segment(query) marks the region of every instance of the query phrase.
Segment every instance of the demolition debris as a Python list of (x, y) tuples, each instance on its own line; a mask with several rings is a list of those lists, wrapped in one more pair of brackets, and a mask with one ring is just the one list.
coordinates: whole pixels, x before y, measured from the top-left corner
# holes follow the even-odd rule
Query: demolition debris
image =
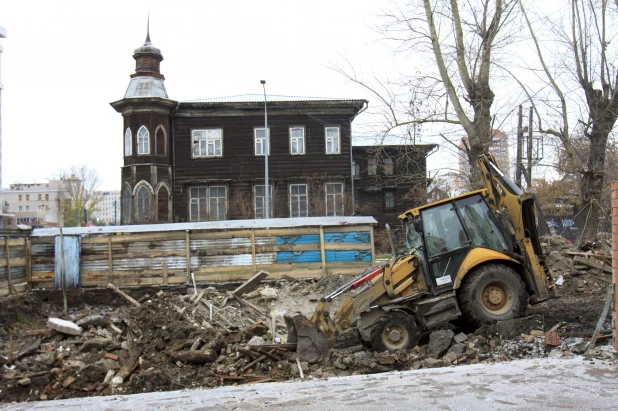
[(501, 362), (524, 358), (561, 357), (583, 354), (592, 359), (615, 360), (615, 354), (607, 344), (611, 333), (609, 320), (598, 318), (604, 310), (605, 295), (611, 279), (603, 267), (582, 263), (582, 258), (608, 265), (606, 244), (591, 245), (585, 253), (575, 249), (561, 237), (547, 237), (543, 239), (548, 255), (548, 266), (555, 278), (563, 278), (557, 289), (558, 297), (530, 307), (522, 318), (486, 325), (473, 332), (451, 326), (429, 333), (412, 349), (401, 352), (373, 352), (364, 346), (354, 329), (340, 338), (324, 360), (308, 362), (297, 357), (295, 344), (286, 344), (286, 329), (282, 316), (287, 311), (300, 311), (307, 315), (311, 313), (319, 297), (343, 284), (347, 278), (330, 277), (317, 280), (267, 279), (267, 273), (261, 272), (240, 286), (182, 290), (178, 288), (147, 288), (119, 290), (111, 284), (106, 290), (81, 291), (69, 298), (69, 317), (62, 317), (63, 307), (53, 292), (39, 292), (0, 299), (0, 402), (47, 400), (84, 396), (119, 394), (282, 381), (293, 379), (324, 379), (339, 376), (469, 364)]

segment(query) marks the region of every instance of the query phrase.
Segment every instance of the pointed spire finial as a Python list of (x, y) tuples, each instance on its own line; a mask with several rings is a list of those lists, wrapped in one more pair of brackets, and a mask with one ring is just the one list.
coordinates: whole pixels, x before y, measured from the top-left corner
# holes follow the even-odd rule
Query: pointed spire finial
[(145, 43), (146, 41), (146, 43), (150, 43), (151, 42), (149, 34), (149, 11), (148, 13), (147, 30), (147, 35)]

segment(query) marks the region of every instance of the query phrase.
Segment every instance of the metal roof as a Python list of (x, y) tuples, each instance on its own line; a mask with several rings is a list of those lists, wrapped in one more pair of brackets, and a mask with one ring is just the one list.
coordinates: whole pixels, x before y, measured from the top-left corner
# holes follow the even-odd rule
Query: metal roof
[[(242, 94), (240, 95), (219, 97), (200, 99), (186, 100), (180, 103), (233, 103), (256, 102), (264, 102), (264, 94)], [(319, 97), (296, 96), (276, 95), (270, 95), (266, 94), (266, 102), (294, 102), (317, 101), (359, 101), (365, 99), (343, 98)]]
[(434, 143), (427, 143), (425, 144), (413, 143), (409, 137), (393, 135), (381, 136), (383, 135), (352, 135), (352, 145), (355, 147), (364, 147), (387, 146), (438, 146)]
[[(378, 224), (374, 217), (354, 217), (317, 217), (295, 218), (258, 219), (250, 220), (232, 220), (205, 222), (177, 223), (140, 225), (106, 226), (84, 227), (69, 227), (61, 229), (64, 235), (94, 235), (124, 233), (160, 232), (169, 231), (204, 230), (247, 229), (259, 229), (318, 226), (336, 226)], [(52, 228), (34, 229), (31, 235), (35, 237), (54, 236), (60, 234), (60, 228)]]
[(137, 76), (132, 78), (125, 94), (124, 98), (138, 98), (143, 97), (147, 98), (156, 97), (168, 99), (168, 95), (165, 88), (164, 82), (162, 79), (151, 76)]

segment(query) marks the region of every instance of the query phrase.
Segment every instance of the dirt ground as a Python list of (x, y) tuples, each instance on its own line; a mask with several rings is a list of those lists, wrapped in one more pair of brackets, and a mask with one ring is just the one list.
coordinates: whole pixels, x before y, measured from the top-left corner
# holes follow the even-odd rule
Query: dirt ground
[[(230, 297), (226, 292), (238, 284), (214, 287), (199, 286), (196, 294), (191, 287), (148, 287), (126, 290), (141, 305), (137, 307), (109, 289), (70, 291), (68, 295), (69, 314), (64, 318), (62, 293), (55, 291), (40, 291), (0, 299), (0, 402), (16, 402), (114, 394), (123, 394), (239, 384), (247, 384), (303, 378), (325, 379), (329, 377), (491, 362), (501, 362), (517, 359), (568, 356), (582, 354), (602, 311), (611, 276), (595, 268), (573, 263), (573, 253), (582, 253), (560, 237), (547, 237), (543, 239), (549, 269), (554, 278), (562, 277), (556, 288), (557, 297), (529, 307), (521, 318), (484, 326), (474, 331), (458, 329), (451, 325), (424, 335), (418, 346), (406, 351), (394, 353), (376, 353), (362, 346), (354, 328), (322, 362), (301, 362), (284, 344), (287, 331), (281, 316), (287, 311), (300, 311), (306, 315), (311, 314), (320, 297), (347, 281), (350, 277), (330, 277), (320, 280), (281, 279), (262, 282), (258, 288), (242, 296), (244, 303)], [(613, 362), (614, 355), (609, 346), (611, 322), (606, 320), (595, 349), (585, 354)], [(77, 336), (50, 330), (46, 325), (48, 317), (72, 320), (84, 330)], [(586, 252), (597, 255), (610, 255), (607, 243), (592, 244)], [(554, 338), (547, 337), (545, 332), (555, 330)]]

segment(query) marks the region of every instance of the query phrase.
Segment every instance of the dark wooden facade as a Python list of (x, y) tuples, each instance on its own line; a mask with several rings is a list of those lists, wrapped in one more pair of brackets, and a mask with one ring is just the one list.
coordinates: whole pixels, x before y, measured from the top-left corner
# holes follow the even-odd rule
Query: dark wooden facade
[[(263, 193), (265, 174), (265, 157), (257, 152), (255, 130), (264, 128), (264, 102), (261, 95), (237, 96), (232, 98), (179, 102), (168, 98), (158, 64), (163, 59), (160, 50), (151, 45), (149, 35), (143, 45), (135, 50), (136, 69), (124, 98), (110, 105), (123, 116), (124, 165), (122, 169), (121, 224), (139, 224), (261, 218), (263, 214)], [(269, 181), (272, 192), (270, 218), (354, 215), (374, 216), (382, 223), (395, 219), (404, 206), (405, 196), (418, 182), (411, 184), (404, 179), (382, 178), (367, 175), (366, 160), (371, 150), (351, 147), (351, 127), (353, 119), (367, 104), (366, 100), (340, 99), (301, 99), (292, 97), (268, 96), (268, 126), (270, 134)], [(415, 150), (413, 162), (404, 166), (407, 174), (413, 173), (416, 180), (425, 181), (425, 149)], [(303, 154), (292, 153), (292, 128), (303, 129)], [(213, 153), (195, 152), (200, 143), (194, 132), (219, 145)], [(339, 148), (336, 153), (328, 153), (327, 130), (337, 136)], [(360, 175), (352, 177), (352, 149), (359, 164), (365, 164)], [(395, 193), (393, 204), (384, 205), (383, 193), (387, 190)], [(396, 167), (397, 173), (404, 173), (404, 168)]]
[(383, 145), (379, 146), (353, 146), (355, 206), (357, 215), (372, 215), (382, 227), (387, 223), (394, 227), (399, 224), (398, 216), (406, 210), (427, 203), (427, 183), (426, 156), (437, 146), (433, 145)]

